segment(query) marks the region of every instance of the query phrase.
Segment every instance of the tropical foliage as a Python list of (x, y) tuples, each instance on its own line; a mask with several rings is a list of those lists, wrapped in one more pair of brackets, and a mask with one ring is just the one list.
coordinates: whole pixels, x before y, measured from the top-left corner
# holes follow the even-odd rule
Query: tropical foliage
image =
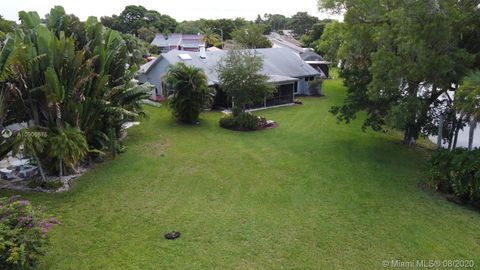
[(461, 116), (465, 117), (470, 124), (470, 129), (468, 149), (472, 151), (474, 131), (477, 125), (480, 120), (480, 71), (471, 72), (471, 73), (463, 79), (457, 92), (455, 96), (455, 103), (456, 109), (460, 112)]
[[(343, 105), (333, 107), (332, 111), (340, 121), (348, 122), (356, 117), (358, 112), (365, 111), (367, 115), (363, 128), (371, 127), (375, 130), (383, 130), (387, 127), (398, 129), (404, 133), (404, 142), (412, 144), (422, 135), (436, 135), (441, 118), (447, 115), (453, 116), (445, 121), (445, 129), (459, 126), (453, 106), (451, 92), (457, 90), (460, 80), (474, 64), (475, 55), (478, 55), (477, 44), (480, 36), (476, 34), (480, 12), (475, 1), (388, 1), (322, 0), (318, 2), (322, 10), (345, 13), (340, 42), (333, 36), (328, 43), (323, 43), (329, 55), (342, 59), (342, 67), (341, 74), (348, 89), (348, 94)], [(340, 44), (337, 55), (329, 50), (334, 44)], [(452, 140), (451, 130), (446, 130), (445, 134), (450, 134), (447, 139)]]
[(86, 23), (81, 23), (71, 16), (66, 14), (63, 8), (57, 6), (51, 10), (46, 26), (35, 12), (20, 12), (21, 23), (18, 29), (8, 34), (0, 54), (1, 90), (0, 117), (3, 125), (19, 122), (29, 122), (33, 128), (45, 130), (49, 147), (40, 147), (40, 141), (26, 141), (22, 139), (13, 139), (10, 146), (15, 148), (15, 142), (28, 145), (29, 152), (49, 165), (48, 171), (62, 173), (73, 170), (87, 157), (87, 153), (97, 155), (118, 139), (122, 123), (143, 116), (141, 100), (148, 98), (149, 86), (136, 86), (132, 81), (137, 62), (130, 57), (136, 52), (130, 51), (121, 33), (104, 27), (94, 17), (90, 17)]
[(454, 194), (462, 203), (469, 203), (476, 207), (480, 208), (480, 150), (468, 151), (465, 149), (456, 149), (452, 151), (444, 150), (440, 150), (434, 153), (429, 162), (429, 181), (434, 188), (446, 193)]
[(213, 98), (213, 94), (207, 84), (207, 80), (206, 76), (201, 69), (185, 65), (184, 63), (178, 63), (170, 68), (166, 76), (165, 82), (166, 80), (167, 90), (172, 94), (170, 94), (168, 103), (175, 118), (181, 122), (190, 124), (198, 122), (199, 115), (202, 110), (206, 108), (209, 103)]
[(221, 36), (214, 32), (214, 30), (210, 28), (206, 28), (201, 31), (203, 35), (203, 41), (207, 47), (213, 47), (211, 46), (222, 45), (220, 44), (224, 41), (222, 39), (221, 41)]

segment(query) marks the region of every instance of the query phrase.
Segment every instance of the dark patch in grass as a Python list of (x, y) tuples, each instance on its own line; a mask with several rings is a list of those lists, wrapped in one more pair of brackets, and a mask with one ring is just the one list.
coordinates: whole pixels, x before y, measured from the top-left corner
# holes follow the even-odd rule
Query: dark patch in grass
[(181, 236), (181, 232), (176, 231), (172, 231), (172, 232), (167, 233), (163, 236), (167, 239), (170, 240), (174, 240), (180, 237)]

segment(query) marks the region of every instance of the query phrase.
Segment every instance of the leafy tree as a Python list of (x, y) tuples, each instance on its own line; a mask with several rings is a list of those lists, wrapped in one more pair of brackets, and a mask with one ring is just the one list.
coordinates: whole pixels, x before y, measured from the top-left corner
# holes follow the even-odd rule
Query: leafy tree
[(318, 18), (314, 16), (310, 16), (307, 12), (298, 12), (289, 19), (288, 23), (288, 27), (292, 29), (295, 35), (300, 36), (306, 34), (311, 29), (312, 29), (313, 25), (317, 23), (319, 20)]
[(129, 5), (125, 7), (125, 8), (118, 17), (122, 25), (123, 30), (127, 33), (138, 34), (138, 29), (146, 25), (145, 17), (147, 12), (146, 8), (142, 6)]
[(318, 22), (314, 24), (310, 30), (305, 34), (301, 36), (301, 40), (302, 44), (304, 47), (313, 48), (320, 39), (322, 35), (327, 24), (331, 22), (333, 20), (326, 19), (328, 20), (323, 20)]
[(167, 15), (161, 14), (154, 10), (148, 10), (142, 6), (129, 5), (122, 11), (120, 15), (104, 16), (100, 19), (102, 24), (107, 27), (121, 32), (127, 34), (139, 35), (143, 39), (149, 42), (151, 42), (152, 37), (157, 33), (170, 33), (174, 31), (177, 24), (176, 20)]
[(348, 88), (348, 93), (344, 105), (333, 107), (332, 111), (341, 120), (349, 121), (355, 117), (356, 113), (363, 110), (368, 113), (363, 128), (370, 127), (379, 131), (385, 126), (391, 126), (404, 132), (404, 142), (413, 143), (422, 134), (430, 134), (425, 127), (445, 112), (438, 112), (440, 96), (448, 94), (453, 85), (457, 85), (460, 79), (472, 63), (473, 57), (460, 44), (461, 37), (458, 33), (464, 29), (464, 18), (474, 15), (475, 7), (462, 8), (470, 4), (465, 2), (443, 1), (399, 1), (395, 2), (385, 1), (364, 1), (360, 2), (352, 0), (342, 1), (325, 0), (320, 2), (320, 7), (345, 11), (344, 26), (342, 33), (342, 42), (338, 54), (343, 61), (342, 75)]
[(198, 122), (200, 112), (204, 109), (206, 104), (212, 97), (210, 89), (208, 88), (206, 76), (201, 69), (185, 65), (184, 63), (179, 63), (169, 68), (166, 77), (167, 90), (172, 93), (169, 97), (169, 105), (175, 118), (184, 123), (192, 124)]
[(149, 43), (151, 43), (154, 39), (157, 32), (156, 28), (152, 27), (141, 27), (137, 32), (139, 38)]
[(125, 30), (123, 29), (123, 25), (120, 20), (118, 15), (114, 15), (110, 16), (102, 16), (100, 19), (101, 23), (106, 27), (120, 32), (125, 33)]
[(171, 17), (167, 15), (163, 15), (158, 12), (154, 10), (148, 10), (145, 14), (146, 25), (144, 26), (154, 28), (159, 32), (164, 33), (170, 33), (174, 31), (177, 24), (176, 20)]
[(176, 26), (175, 31), (176, 33), (191, 34), (197, 34), (201, 32), (200, 25), (195, 21), (183, 21)]
[(320, 52), (325, 58), (329, 60), (333, 63), (337, 63), (339, 59), (337, 58), (339, 48), (341, 48), (342, 41), (343, 37), (342, 38), (343, 28), (342, 30), (343, 24), (337, 21), (332, 22), (327, 24), (322, 35), (320, 40), (317, 45), (316, 50)]
[(256, 24), (263, 24), (264, 22), (264, 21), (261, 16), (262, 15), (258, 14), (257, 17), (254, 22)]
[(288, 22), (288, 18), (286, 16), (279, 14), (264, 14), (265, 22), (269, 27), (271, 30), (276, 31), (287, 28), (286, 27)]
[(455, 96), (455, 105), (458, 110), (469, 120), (470, 124), (468, 147), (469, 150), (472, 150), (473, 146), (474, 131), (477, 125), (480, 120), (480, 71), (470, 72), (470, 74), (464, 78)]
[(263, 35), (264, 29), (262, 26), (253, 24), (241, 29), (236, 30), (232, 33), (233, 39), (235, 43), (242, 47), (251, 49), (262, 48), (271, 48), (272, 46), (271, 42)]
[(5, 38), (7, 33), (12, 32), (14, 29), (15, 23), (11, 21), (5, 20), (0, 14), (0, 46), (1, 46)]
[(217, 68), (218, 75), (219, 77), (220, 87), (233, 101), (233, 112), (235, 116), (244, 111), (247, 105), (252, 105), (257, 102), (263, 101), (265, 97), (269, 96), (275, 91), (275, 87), (270, 83), (268, 82), (269, 78), (267, 75), (262, 74), (263, 60), (252, 51), (248, 50), (230, 50), (227, 55), (220, 63)]

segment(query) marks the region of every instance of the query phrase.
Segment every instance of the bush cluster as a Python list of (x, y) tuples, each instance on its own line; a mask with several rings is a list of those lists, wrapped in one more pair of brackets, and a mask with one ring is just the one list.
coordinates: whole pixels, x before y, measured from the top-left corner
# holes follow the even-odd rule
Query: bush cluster
[(469, 204), (480, 209), (480, 149), (469, 151), (465, 149), (457, 149), (453, 151), (443, 150), (436, 151), (432, 156), (429, 162), (429, 169), (428, 171), (430, 184), (436, 189), (442, 192), (455, 195), (462, 203)]
[(48, 219), (43, 219), (40, 212), (32, 206), (30, 202), (22, 199), (18, 196), (13, 196), (9, 198), (4, 197), (0, 199), (0, 269), (33, 269), (37, 264), (39, 259), (44, 253), (44, 248), (48, 241), (47, 234), (49, 229), (54, 225), (59, 223), (56, 219), (52, 218)]
[(219, 122), (221, 127), (229, 129), (240, 130), (256, 130), (266, 125), (266, 119), (246, 112), (242, 112), (235, 116), (231, 114), (225, 116), (221, 118)]

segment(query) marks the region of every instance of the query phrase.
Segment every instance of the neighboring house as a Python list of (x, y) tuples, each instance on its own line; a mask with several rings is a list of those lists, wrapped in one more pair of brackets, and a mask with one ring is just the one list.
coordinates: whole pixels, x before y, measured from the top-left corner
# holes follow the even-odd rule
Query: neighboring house
[[(270, 81), (276, 85), (278, 90), (272, 98), (265, 99), (261, 104), (258, 104), (254, 107), (266, 107), (293, 103), (296, 95), (309, 95), (309, 82), (320, 76), (321, 73), (306, 63), (295, 53), (287, 49), (279, 48), (270, 48), (268, 49), (257, 49), (253, 51), (263, 59), (263, 73), (269, 76)], [(207, 51), (202, 47), (201, 52), (191, 52), (187, 51), (173, 50), (167, 53), (162, 53), (157, 59), (142, 66), (139, 71), (138, 79), (140, 83), (150, 82), (156, 86), (155, 92), (151, 97), (157, 100), (161, 99), (168, 95), (163, 89), (163, 83), (162, 79), (168, 71), (169, 66), (181, 62), (201, 69), (205, 72), (208, 81), (208, 85), (217, 89), (217, 93), (215, 104), (219, 107), (230, 107), (231, 103), (218, 86), (219, 82), (218, 75), (216, 71), (219, 62), (225, 57), (228, 52), (223, 50), (215, 51)]]
[(332, 63), (324, 60), (324, 58), (310, 49), (306, 49), (304, 52), (300, 53), (300, 57), (308, 64), (310, 65), (317, 70), (322, 73), (322, 79), (326, 79), (329, 78), (329, 65)]
[(306, 62), (321, 73), (321, 77), (324, 79), (329, 78), (329, 66), (332, 62), (325, 61), (322, 56), (316, 53), (310, 48), (302, 48), (298, 41), (290, 37), (278, 34), (274, 32), (267, 36), (271, 43), (273, 48), (285, 48), (290, 50), (296, 53)]
[(204, 44), (203, 39), (203, 35), (199, 35), (183, 34), (174, 33), (169, 35), (157, 34), (151, 44), (151, 45), (155, 46), (159, 48), (159, 53), (163, 53), (172, 50), (199, 51), (200, 46)]

